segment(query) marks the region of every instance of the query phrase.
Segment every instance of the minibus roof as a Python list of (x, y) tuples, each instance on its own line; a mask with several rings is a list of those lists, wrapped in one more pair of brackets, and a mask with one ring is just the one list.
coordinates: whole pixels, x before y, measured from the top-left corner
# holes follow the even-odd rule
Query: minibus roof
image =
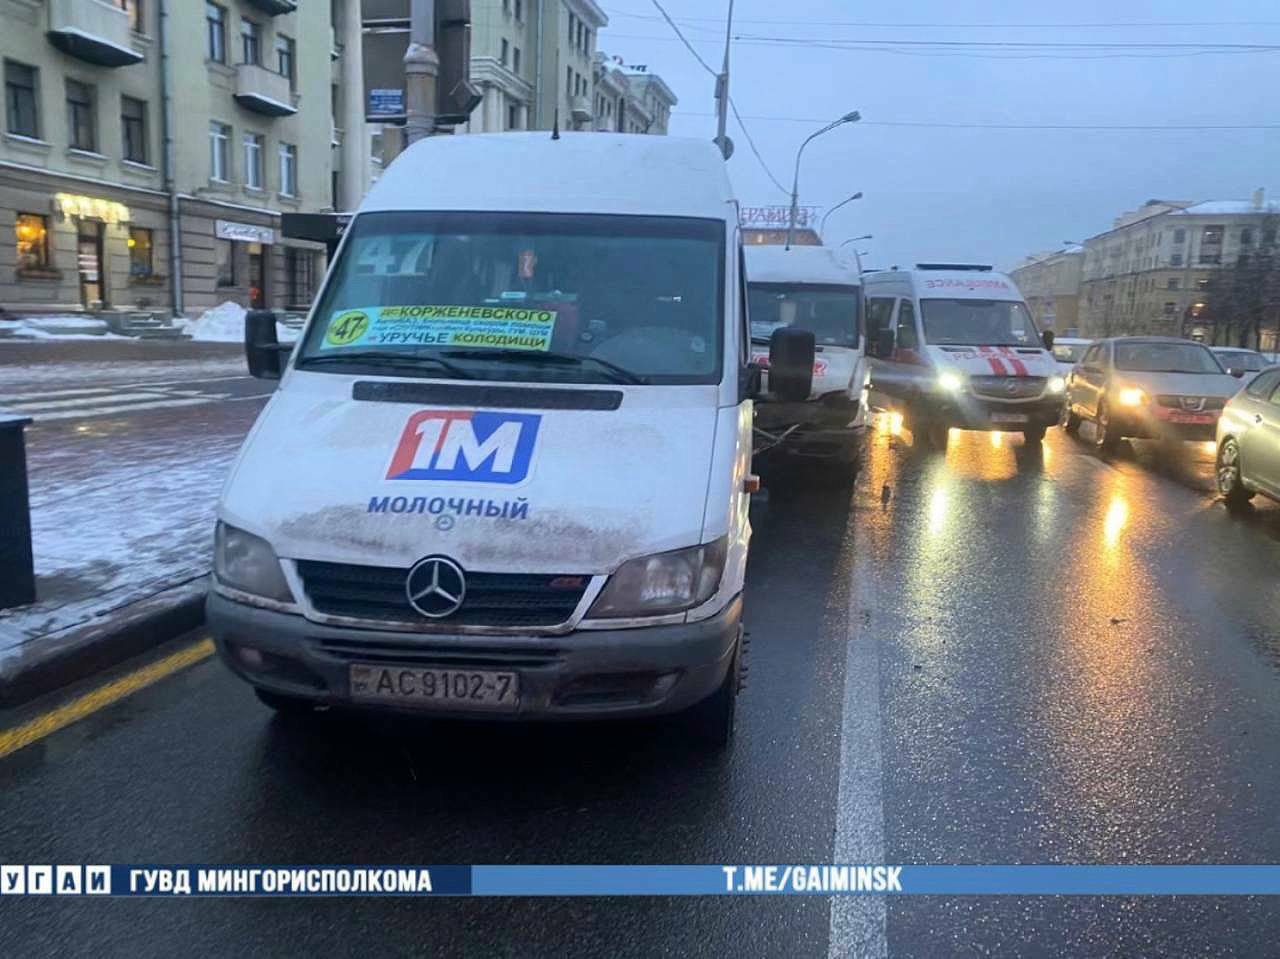
[(410, 210), (532, 212), (670, 216), (737, 221), (737, 209), (721, 152), (709, 141), (662, 136), (567, 132), (554, 140), (548, 131), (493, 134), (463, 134), (428, 137), (412, 145), (391, 164), (369, 191), (358, 212)]
[(820, 246), (792, 246), (789, 250), (780, 245), (757, 245), (749, 244), (744, 247), (746, 255), (748, 281), (759, 283), (799, 283), (858, 286), (861, 282), (858, 270), (833, 248)]

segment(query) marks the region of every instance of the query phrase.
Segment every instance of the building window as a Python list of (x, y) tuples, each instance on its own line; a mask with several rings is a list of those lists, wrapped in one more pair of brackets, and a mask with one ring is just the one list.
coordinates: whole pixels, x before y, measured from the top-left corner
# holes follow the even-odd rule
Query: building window
[(1250, 245), (1253, 241), (1253, 232), (1251, 228), (1246, 227), (1241, 229), (1240, 234), (1240, 243), (1243, 245)]
[(66, 84), (66, 94), (69, 134), (69, 146), (74, 149), (96, 153), (96, 130), (94, 102), (94, 89), (89, 85), (78, 81), (67, 79)]
[(572, 67), (566, 67), (566, 94), (568, 97), (572, 97), (574, 72)]
[(122, 136), (123, 142), (123, 156), (126, 161), (141, 164), (148, 163), (146, 112), (146, 102), (122, 95), (121, 104)]
[(519, 104), (508, 104), (507, 111), (507, 130), (517, 130), (519, 127)]
[(207, 55), (209, 60), (218, 63), (226, 63), (226, 32), (227, 14), (225, 8), (215, 3), (206, 3), (207, 39)]
[(260, 190), (264, 188), (263, 159), (264, 140), (261, 135), (252, 133), (245, 133), (243, 139), (245, 187), (252, 189)]
[(1170, 290), (1177, 290), (1180, 286), (1180, 282), (1178, 278), (1174, 277), (1167, 278), (1166, 288)]
[(128, 242), (130, 261), (130, 276), (135, 277), (150, 277), (154, 274), (153, 234), (150, 229), (135, 227), (129, 227)]
[(1197, 290), (1206, 290), (1209, 285), (1209, 278), (1201, 278), (1196, 280), (1196, 286)]
[(48, 221), (46, 216), (40, 214), (20, 213), (16, 217), (15, 230), (17, 245), (17, 269), (22, 270), (48, 270), (52, 267), (48, 238)]
[(1186, 236), (1186, 230), (1181, 228), (1173, 230), (1172, 242), (1175, 244), (1181, 244), (1185, 242)]
[(39, 138), (38, 114), (36, 90), (37, 80), (37, 72), (36, 68), (7, 59), (4, 63), (6, 96), (7, 129), (9, 133), (32, 138)]
[(120, 6), (127, 11), (129, 16), (130, 28), (134, 33), (145, 34), (145, 28), (143, 0), (120, 0)]
[(279, 155), (280, 193), (285, 196), (297, 196), (297, 152), (296, 145), (281, 143), (279, 149)]
[(230, 163), (229, 146), (231, 135), (231, 129), (228, 125), (216, 122), (212, 122), (209, 129), (210, 147), (210, 178), (215, 181), (226, 182), (230, 181)]
[(575, 34), (576, 16), (570, 12), (568, 19), (568, 40), (571, 46), (574, 42)]
[(242, 64), (260, 65), (261, 61), (260, 36), (260, 27), (256, 22), (242, 18), (240, 22), (240, 29), (242, 44)]
[(1176, 303), (1172, 302), (1166, 302), (1163, 306), (1163, 314), (1166, 316), (1174, 316), (1176, 309)]
[(509, 15), (511, 14), (511, 0), (502, 0), (502, 7), (504, 14)]
[(288, 305), (302, 307), (309, 305), (314, 295), (316, 268), (316, 254), (312, 251), (295, 247), (285, 247), (286, 274), (288, 285)]
[(518, 47), (514, 47), (512, 53), (512, 70), (518, 74), (520, 73), (522, 60), (520, 48)]
[(1170, 257), (1170, 262), (1171, 266), (1178, 267), (1183, 265), (1183, 254), (1179, 253), (1173, 253)]
[(501, 41), (500, 50), (500, 62), (503, 67), (508, 66), (509, 52), (509, 43), (507, 39), (503, 38)]
[(1261, 235), (1261, 241), (1264, 246), (1269, 246), (1275, 243), (1277, 236), (1277, 228), (1273, 226), (1268, 226), (1263, 228)]
[(295, 43), (293, 39), (285, 36), (277, 36), (274, 45), (276, 57), (276, 69), (279, 74), (288, 78), (291, 91), (296, 90)]
[(514, 5), (515, 17), (517, 21), (523, 21), (523, 0), (514, 0)]
[(221, 287), (230, 287), (235, 286), (235, 255), (233, 240), (217, 239), (215, 243), (216, 269), (216, 286)]

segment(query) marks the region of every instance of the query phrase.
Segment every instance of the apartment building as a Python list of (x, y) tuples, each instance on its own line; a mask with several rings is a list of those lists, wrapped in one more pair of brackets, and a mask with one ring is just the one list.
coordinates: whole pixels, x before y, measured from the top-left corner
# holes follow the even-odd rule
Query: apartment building
[(643, 67), (627, 67), (619, 60), (598, 52), (599, 32), (609, 24), (605, 12), (592, 0), (495, 0), (472, 6), (471, 77), (485, 97), (463, 130), (473, 132), (533, 129), (550, 130), (557, 121), (561, 130), (586, 130), (665, 134), (676, 97), (660, 77)]
[(1079, 296), (1084, 248), (1073, 244), (1065, 249), (1031, 255), (1011, 271), (1011, 277), (1022, 294), (1039, 328), (1052, 329), (1059, 335), (1068, 336), (1075, 335), (1079, 327)]
[(1079, 297), (1081, 333), (1098, 336), (1122, 333), (1189, 335), (1204, 304), (1204, 294), (1215, 272), (1236, 262), (1259, 246), (1275, 243), (1275, 214), (1280, 213), (1280, 204), (1267, 203), (1261, 189), (1250, 200), (1215, 200), (1202, 202), (1155, 200), (1117, 218), (1110, 230), (1085, 240)]
[(359, 115), (341, 92), (348, 76), (360, 77), (359, 14), (346, 8), (358, 0), (299, 3), (289, 0), (0, 0), (0, 47), (6, 94), (5, 128), (0, 143), (0, 305), (9, 311), (149, 310), (193, 313), (229, 299), (250, 307), (300, 305), (307, 303), (323, 272), (322, 247), (281, 236), (281, 212), (332, 210), (344, 164), (352, 168), (360, 192), (368, 150), (361, 142), (342, 147), (342, 124)]

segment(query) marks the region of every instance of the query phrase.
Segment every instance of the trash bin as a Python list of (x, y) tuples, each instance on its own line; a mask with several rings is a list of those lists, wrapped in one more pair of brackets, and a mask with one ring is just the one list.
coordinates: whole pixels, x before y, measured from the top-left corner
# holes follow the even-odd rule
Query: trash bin
[(0, 408), (0, 610), (35, 602), (35, 585), (30, 516), (29, 494), (26, 469), (24, 428), (31, 422), (30, 417), (9, 413)]

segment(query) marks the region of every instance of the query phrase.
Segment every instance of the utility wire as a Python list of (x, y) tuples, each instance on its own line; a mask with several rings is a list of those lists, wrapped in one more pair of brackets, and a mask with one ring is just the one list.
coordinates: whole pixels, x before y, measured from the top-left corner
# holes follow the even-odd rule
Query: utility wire
[[(962, 129), (1109, 131), (1196, 131), (1271, 130), (1280, 129), (1280, 124), (1174, 124), (1166, 125), (1142, 124), (1042, 124), (926, 121), (886, 121), (864, 120), (858, 125), (867, 126)], [(791, 122), (811, 124), (826, 122), (826, 118), (815, 118), (768, 115), (749, 115), (742, 119), (767, 122)], [(712, 114), (683, 111), (678, 111), (675, 116), (714, 116)]]
[[(754, 155), (767, 176), (780, 191), (789, 196), (790, 192), (780, 182), (767, 165), (743, 121), (736, 105), (730, 95), (729, 103), (740, 127)], [(651, 0), (679, 39), (702, 67), (718, 81), (719, 73), (707, 63), (686, 38), (680, 29), (658, 0)]]
[[(1138, 29), (1209, 27), (1257, 27), (1280, 26), (1280, 21), (1166, 21), (1024, 23), (1007, 21), (991, 23), (888, 22), (827, 20), (829, 21), (805, 21), (814, 26), (839, 26), (871, 28), (937, 29), (1066, 29), (1123, 28)], [(740, 18), (737, 22), (776, 25), (794, 25), (796, 19)], [(650, 14), (610, 11), (610, 17), (621, 17), (644, 20), (657, 20)], [(680, 22), (688, 24), (696, 22), (719, 22), (715, 17), (679, 17)]]

